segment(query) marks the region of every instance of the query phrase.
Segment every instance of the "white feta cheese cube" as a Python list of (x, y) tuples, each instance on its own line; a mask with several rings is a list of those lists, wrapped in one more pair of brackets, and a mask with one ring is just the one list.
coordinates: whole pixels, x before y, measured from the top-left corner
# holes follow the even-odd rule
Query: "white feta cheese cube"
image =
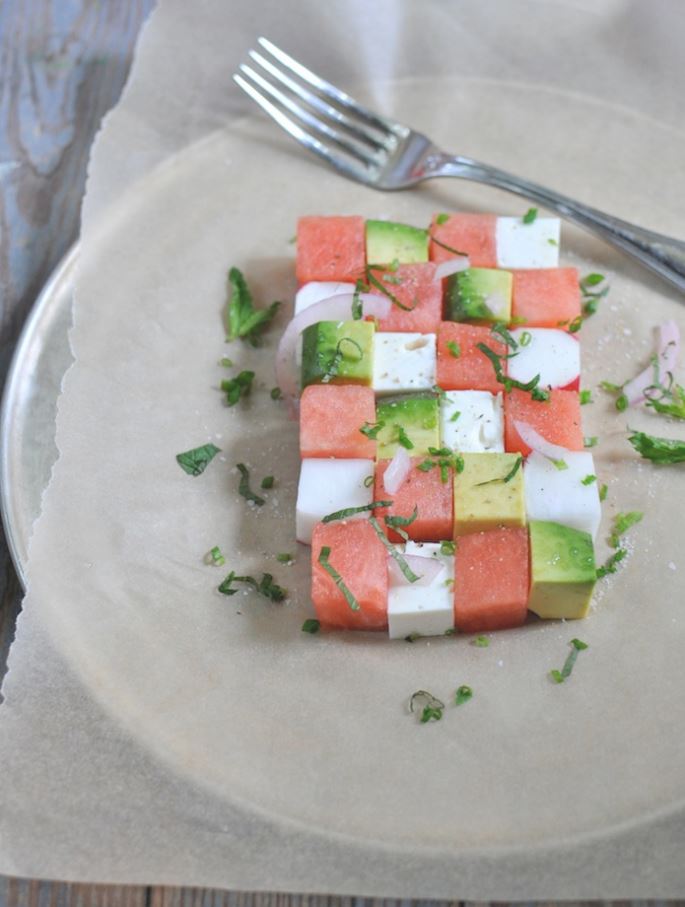
[[(561, 330), (542, 328), (522, 328), (511, 331), (512, 336), (519, 345), (514, 356), (507, 360), (507, 375), (517, 381), (526, 382), (540, 374), (540, 387), (562, 388), (567, 387), (579, 379), (581, 367), (580, 356), (580, 344), (573, 334)], [(522, 336), (528, 343), (524, 346), (520, 344)]]
[(294, 314), (297, 315), (310, 306), (333, 296), (348, 294), (353, 294), (355, 290), (355, 285), (351, 283), (333, 282), (323, 282), (313, 281), (303, 285), (297, 292), (295, 298), (295, 303)]
[(524, 463), (524, 485), (527, 519), (551, 521), (590, 533), (594, 539), (600, 523), (601, 511), (597, 479), (584, 485), (582, 480), (596, 474), (592, 455), (587, 452), (569, 452), (562, 457), (567, 468), (561, 470), (548, 458), (533, 450)]
[(549, 268), (558, 267), (559, 255), (560, 221), (558, 218), (537, 217), (532, 223), (525, 224), (521, 217), (498, 217), (496, 225), (497, 268)]
[(430, 585), (420, 586), (400, 582), (390, 578), (388, 598), (388, 618), (389, 636), (393, 639), (403, 638), (414, 633), (424, 636), (432, 636), (443, 635), (454, 627), (453, 590), (454, 572), (454, 555), (440, 555), (440, 543), (417, 543), (408, 541), (405, 547), (405, 554), (436, 558), (444, 567)]
[[(302, 459), (296, 507), (296, 540), (310, 545), (314, 527), (325, 515), (348, 508), (369, 505), (373, 499), (373, 482), (368, 482), (368, 477), (374, 475), (374, 461), (365, 459)], [(364, 512), (349, 518), (368, 518), (370, 512)]]
[(381, 394), (430, 390), (436, 383), (436, 334), (376, 332), (374, 339), (374, 358), (372, 387), (376, 393)]
[(486, 391), (446, 391), (440, 402), (441, 445), (460, 452), (504, 452), (504, 428), (502, 394), (495, 395)]

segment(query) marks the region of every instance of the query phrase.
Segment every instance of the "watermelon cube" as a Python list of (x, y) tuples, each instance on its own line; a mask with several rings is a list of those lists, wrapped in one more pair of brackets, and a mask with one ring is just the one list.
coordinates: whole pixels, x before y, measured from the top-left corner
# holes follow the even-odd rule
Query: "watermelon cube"
[[(411, 459), (411, 469), (406, 479), (394, 494), (389, 494), (384, 487), (384, 476), (390, 460), (380, 460), (376, 467), (374, 501), (393, 501), (392, 507), (377, 508), (375, 515), (383, 525), (386, 517), (411, 518), (416, 510), (416, 517), (407, 525), (402, 525), (401, 529), (414, 541), (438, 541), (452, 537), (453, 515), (453, 470), (449, 468), (443, 470), (438, 464), (438, 458), (415, 457)], [(402, 536), (390, 526), (386, 526), (389, 539), (396, 542), (402, 541)], [(430, 468), (426, 468), (429, 463), (434, 463)]]
[(332, 457), (337, 458), (376, 458), (376, 441), (366, 436), (360, 429), (366, 425), (374, 425), (376, 417), (375, 397), (372, 389), (364, 386), (327, 384), (329, 385), (311, 385), (305, 388), (300, 399), (300, 457), (305, 458)]
[(405, 555), (424, 557), (437, 560), (443, 568), (428, 585), (409, 583), (403, 576), (396, 578), (392, 570), (390, 574), (388, 596), (388, 624), (390, 639), (405, 638), (413, 634), (424, 636), (443, 635), (454, 628), (453, 596), (452, 589), (454, 578), (454, 556), (441, 554), (441, 545), (437, 543), (416, 543), (409, 541), (404, 547)]
[(462, 213), (449, 215), (439, 214), (434, 215), (430, 229), (430, 259), (436, 263), (455, 258), (455, 250), (469, 257), (471, 267), (484, 268), (497, 268), (496, 237), (496, 216), (489, 214)]
[(499, 356), (504, 356), (507, 350), (504, 344), (495, 338), (487, 326), (445, 321), (441, 323), (437, 338), (437, 384), (444, 390), (478, 390), (496, 393), (502, 389), (502, 385), (498, 383), (492, 361), (476, 346), (482, 342)]
[(505, 394), (504, 401), (505, 427), (505, 449), (510, 452), (518, 452), (526, 456), (530, 453), (530, 448), (520, 437), (514, 423), (520, 421), (530, 426), (549, 442), (574, 451), (584, 450), (584, 443), (581, 422), (581, 412), (578, 392), (574, 391), (554, 389), (550, 391), (549, 399), (545, 401), (534, 400), (530, 393), (514, 388), (509, 394)]
[(539, 374), (541, 388), (559, 388), (569, 390), (578, 390), (580, 380), (580, 345), (575, 335), (558, 329), (540, 328), (513, 329), (511, 335), (518, 344), (516, 355), (507, 360), (507, 372), (508, 376), (525, 384)]
[(354, 282), (364, 276), (366, 262), (365, 253), (365, 229), (364, 218), (357, 216), (308, 216), (299, 218), (297, 228), (296, 277), (300, 285), (313, 281), (325, 281)]
[[(358, 521), (339, 521), (315, 526), (312, 539), (312, 599), (317, 617), (323, 629), (384, 630), (387, 626), (388, 584), (387, 552), (368, 520)], [(353, 610), (340, 587), (340, 581), (352, 594), (360, 609)], [(323, 558), (340, 578), (338, 583), (322, 563), (322, 551), (325, 547), (331, 550)]]
[(502, 527), (461, 536), (458, 540), (455, 557), (454, 620), (458, 630), (468, 634), (521, 626), (526, 619), (530, 580), (529, 575), (529, 540), (526, 528)]
[[(373, 275), (400, 304), (411, 309), (407, 312), (394, 302), (387, 317), (378, 320), (378, 330), (382, 332), (403, 332), (436, 333), (442, 318), (442, 282), (435, 280), (435, 264), (429, 262), (413, 264), (401, 264), (393, 271), (373, 271)], [(383, 295), (376, 287), (371, 285), (370, 289), (373, 294)]]
[[(374, 461), (365, 459), (315, 459), (302, 460), (296, 506), (296, 539), (305, 544), (310, 544), (315, 525), (327, 515), (349, 508), (363, 507), (372, 503), (373, 482), (368, 479), (373, 476)], [(369, 512), (363, 511), (350, 518), (351, 520), (368, 518)]]
[(512, 316), (515, 321), (527, 326), (544, 327), (558, 327), (572, 322), (581, 315), (581, 298), (578, 273), (576, 268), (552, 268), (529, 270), (513, 270)]

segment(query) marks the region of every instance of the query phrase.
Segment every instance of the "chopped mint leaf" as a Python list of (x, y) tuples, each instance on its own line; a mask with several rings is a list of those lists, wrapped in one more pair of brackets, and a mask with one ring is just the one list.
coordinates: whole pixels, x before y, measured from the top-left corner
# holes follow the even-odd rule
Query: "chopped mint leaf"
[(392, 543), (387, 538), (375, 517), (371, 516), (369, 521), (376, 534), (388, 552), (397, 563), (401, 571), (407, 580), (411, 583), (415, 582), (422, 577), (415, 575), (402, 555)]
[(607, 560), (604, 565), (597, 568), (596, 574), (597, 578), (602, 578), (607, 575), (615, 573), (617, 568), (617, 564), (623, 560), (628, 553), (626, 549), (622, 548), (618, 548)]
[[(663, 391), (660, 398), (648, 396), (646, 406), (653, 408), (656, 412), (681, 420), (685, 420), (685, 390), (682, 386), (675, 384), (668, 388), (658, 388)], [(672, 402), (663, 402), (668, 400)]]
[(561, 459), (552, 459), (551, 461), (558, 471), (562, 471), (568, 469), (568, 465), (565, 460)]
[(673, 464), (685, 461), (685, 441), (653, 436), (643, 432), (635, 431), (630, 436), (628, 440), (642, 457), (660, 464)]
[(556, 239), (550, 237), (550, 238), (547, 239), (547, 243), (552, 246), (557, 247), (558, 247), (559, 243)]
[(567, 330), (571, 333), (577, 333), (581, 329), (583, 322), (583, 316), (579, 315), (570, 322)]
[(459, 411), (455, 411), (453, 415), (450, 417), (449, 421), (452, 422), (456, 422), (462, 413)]
[(235, 571), (231, 571), (218, 588), (219, 592), (225, 595), (234, 595), (238, 590), (232, 587), (234, 583), (242, 583), (250, 586), (263, 596), (273, 601), (278, 602), (283, 601), (287, 594), (286, 590), (274, 583), (272, 575), (264, 572), (259, 583), (251, 576), (240, 576), (236, 575)]
[[(348, 337), (344, 337), (339, 340), (328, 364), (326, 371), (321, 380), (323, 384), (329, 383), (337, 375), (343, 360), (361, 361), (364, 357), (364, 353), (359, 343), (352, 338)], [(358, 355), (351, 355), (351, 350), (345, 351), (342, 344), (349, 344)]]
[[(507, 473), (503, 476), (477, 483), (476, 482), (476, 487), (478, 487), (501, 482), (506, 483), (512, 480), (522, 465), (523, 461), (523, 456), (519, 454), (514, 464)], [(557, 466), (557, 468), (567, 468), (565, 463), (563, 467)], [(564, 461), (552, 461), (556, 464)]]
[(483, 635), (479, 635), (474, 638), (471, 642), (471, 644), (477, 647), (488, 647), (490, 643), (489, 637)]
[(341, 576), (329, 562), (329, 558), (331, 553), (331, 548), (328, 546), (322, 546), (318, 558), (318, 562), (331, 577), (339, 590), (340, 590), (351, 610), (356, 611), (360, 610), (360, 606), (354, 595), (347, 586)]
[(445, 556), (449, 556), (454, 554), (456, 550), (456, 545), (454, 541), (449, 540), (445, 540), (440, 543), (440, 554)]
[(302, 632), (311, 634), (315, 634), (319, 632), (320, 628), (320, 624), (319, 620), (310, 618), (304, 621), (301, 628)]
[(294, 562), (294, 556), (289, 553), (280, 553), (276, 555), (276, 560), (281, 563), (290, 564)]
[(409, 710), (412, 714), (416, 711), (417, 707), (421, 707), (420, 723), (426, 723), (432, 720), (438, 721), (442, 719), (445, 704), (427, 691), (419, 690), (412, 695), (409, 701)]
[(533, 399), (543, 401), (549, 399), (549, 391), (542, 390), (538, 386), (540, 379), (540, 374), (535, 375), (531, 380), (525, 383), (506, 376), (502, 364), (503, 357), (499, 356), (495, 351), (484, 343), (480, 342), (475, 345), (490, 361), (493, 366), (495, 373), (496, 380), (503, 385), (505, 392), (509, 393), (513, 387), (525, 391), (530, 392)]
[(450, 448), (444, 447), (440, 448), (430, 447), (429, 446), (428, 451), (430, 455), (440, 457), (448, 457), (452, 455), (452, 452)]
[(372, 268), (384, 270), (384, 266), (367, 265), (366, 272), (366, 282), (391, 300), (391, 302), (403, 311), (413, 311), (414, 306), (405, 306), (372, 272)]
[(525, 224), (529, 224), (533, 223), (536, 219), (538, 215), (538, 208), (529, 208), (527, 212), (523, 216), (521, 221)]
[(222, 391), (226, 392), (226, 401), (228, 406), (234, 406), (241, 398), (249, 395), (255, 375), (254, 371), (241, 371), (237, 376), (229, 380), (222, 380), (220, 386)]
[(570, 641), (571, 650), (561, 670), (554, 669), (549, 673), (555, 683), (563, 683), (571, 674), (577, 658), (580, 651), (588, 648), (589, 645), (575, 638)]
[(491, 334), (495, 335), (509, 348), (513, 350), (518, 350), (518, 344), (511, 334), (504, 325), (498, 322), (491, 326)]
[(461, 685), (457, 690), (455, 696), (455, 705), (459, 706), (469, 701), (473, 696), (473, 692), (469, 685)]
[(417, 465), (417, 469), (423, 472), (428, 472), (437, 465), (433, 460), (425, 459), (421, 463)]
[(209, 443), (197, 448), (178, 454), (176, 457), (177, 462), (185, 472), (192, 476), (198, 476), (203, 473), (207, 466), (220, 450), (213, 443)]
[(581, 481), (582, 485), (588, 486), (596, 482), (596, 475), (592, 474), (587, 474)]
[(584, 448), (592, 448), (596, 446), (599, 442), (599, 438), (596, 436), (587, 436), (583, 438)]
[(620, 412), (625, 411), (629, 405), (628, 400), (625, 394), (621, 393), (617, 398), (615, 402), (616, 409)]
[(372, 440), (376, 440), (379, 432), (385, 425), (385, 421), (380, 421), (373, 423), (365, 422), (363, 426), (358, 430), (368, 438)]
[(622, 390), (622, 386), (608, 381), (601, 381), (599, 386), (604, 390), (610, 393), (614, 393), (619, 394)]
[(233, 366), (233, 362), (230, 358), (226, 357), (224, 357), (219, 361), (219, 365), (223, 367), (229, 368)]
[(412, 643), (421, 638), (423, 636), (417, 632), (413, 632), (404, 637), (404, 641)]
[(273, 488), (275, 480), (274, 476), (269, 475), (263, 478), (261, 482), (261, 488), (265, 490), (269, 490), (269, 489)]
[(241, 463), (235, 465), (241, 475), (238, 491), (242, 497), (258, 506), (262, 506), (265, 502), (265, 500), (251, 491), (249, 484), (249, 471), (245, 465)]
[(225, 564), (225, 558), (218, 546), (214, 546), (207, 554), (205, 557), (205, 563), (212, 565), (221, 566)]
[(352, 308), (352, 316), (353, 320), (361, 320), (363, 316), (363, 308), (360, 296), (361, 292), (365, 291), (368, 289), (364, 283), (359, 278), (356, 282), (353, 295)]
[(367, 476), (366, 477), (363, 483), (365, 488), (369, 488), (370, 487), (374, 484), (374, 475), (372, 474)]
[(579, 401), (581, 405), (585, 405), (589, 404), (593, 402), (592, 398), (592, 394), (591, 390), (581, 390), (579, 394)]
[(454, 341), (447, 341), (446, 346), (450, 354), (455, 358), (459, 358), (461, 355), (461, 348), (459, 344)]
[(405, 527), (412, 524), (417, 519), (419, 511), (416, 504), (410, 517), (404, 517), (397, 515), (389, 515), (385, 517), (385, 521), (386, 525), (392, 528)]
[(230, 291), (227, 313), (228, 340), (242, 339), (254, 346), (259, 345), (260, 336), (272, 320), (280, 306), (280, 302), (274, 302), (265, 309), (258, 310), (254, 308), (253, 299), (243, 276), (239, 268), (231, 267), (228, 278)]
[(519, 346), (526, 348), (525, 347), (529, 346), (533, 338), (531, 332), (526, 330), (522, 332), (519, 338)]
[(602, 282), (605, 278), (604, 274), (596, 273), (591, 273), (581, 278), (580, 283), (581, 287), (583, 288), (595, 286)]
[(443, 401), (446, 399), (446, 392), (443, 388), (436, 384), (432, 386), (431, 390), (436, 393), (440, 400)]
[(456, 454), (454, 460), (455, 467), (455, 471), (459, 474), (463, 472), (465, 467), (465, 463), (464, 458), (460, 454)]
[(445, 213), (439, 213), (435, 219), (436, 225), (442, 225), (446, 223), (449, 219), (449, 215)]
[(403, 426), (397, 424), (392, 427), (397, 429), (398, 434), (397, 441), (401, 446), (408, 450), (414, 449), (414, 445), (408, 436)]
[(615, 548), (619, 547), (619, 543), (620, 537), (624, 535), (632, 526), (640, 522), (643, 518), (644, 513), (637, 511), (630, 511), (632, 512), (620, 513), (615, 515), (611, 534), (609, 538), (609, 543), (611, 547)]
[(278, 400), (282, 399), (282, 392), (280, 387), (273, 387), (270, 392), (270, 396), (272, 400)]
[(599, 497), (601, 503), (606, 499), (608, 492), (608, 485), (604, 482), (600, 487), (599, 492)]
[(372, 511), (377, 508), (392, 506), (393, 501), (380, 501), (372, 501), (370, 504), (347, 508), (331, 513), (323, 517), (321, 522), (326, 523), (348, 518), (358, 513)]
[(440, 247), (458, 257), (468, 257), (468, 253), (457, 249), (451, 246), (436, 238), (434, 234), (429, 234), (430, 240)]

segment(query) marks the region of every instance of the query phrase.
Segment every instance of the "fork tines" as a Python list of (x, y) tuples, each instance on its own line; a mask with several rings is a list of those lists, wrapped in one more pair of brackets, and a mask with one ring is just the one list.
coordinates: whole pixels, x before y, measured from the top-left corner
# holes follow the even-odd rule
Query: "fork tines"
[(367, 174), (390, 155), (404, 136), (402, 127), (368, 110), (340, 89), (319, 77), (265, 38), (259, 37), (258, 43), (263, 53), (251, 49), (249, 56), (253, 66), (242, 64), (234, 78), (237, 84), (294, 138), (338, 168), (359, 179), (361, 165)]

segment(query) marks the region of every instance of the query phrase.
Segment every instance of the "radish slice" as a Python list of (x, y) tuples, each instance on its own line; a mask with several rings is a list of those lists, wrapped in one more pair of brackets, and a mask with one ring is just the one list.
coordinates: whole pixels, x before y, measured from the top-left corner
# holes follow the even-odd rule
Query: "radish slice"
[[(675, 370), (680, 350), (680, 334), (678, 326), (672, 321), (667, 321), (659, 327), (659, 341), (657, 353), (658, 361), (658, 375), (660, 381), (662, 375)], [(624, 385), (623, 392), (630, 405), (635, 405), (646, 400), (646, 392), (655, 382), (655, 367), (651, 364)]]
[(431, 585), (446, 569), (445, 564), (435, 557), (429, 557), (403, 554), (402, 557), (410, 569), (419, 579), (412, 583), (405, 577), (396, 561), (392, 556), (388, 554), (388, 561), (390, 576), (393, 581), (400, 585), (405, 585), (413, 587), (422, 587)]
[(549, 442), (532, 427), (528, 423), (518, 420), (514, 420), (514, 425), (522, 441), (533, 450), (554, 461), (563, 460), (571, 451), (563, 447)]
[(383, 478), (383, 485), (385, 492), (392, 495), (396, 494), (399, 489), (406, 479), (411, 469), (411, 459), (407, 451), (404, 447), (400, 446), (393, 457), (385, 471)]
[[(277, 383), (284, 397), (289, 398), (296, 397), (299, 387), (297, 368), (295, 362), (295, 353), (299, 336), (310, 325), (323, 321), (341, 321), (350, 320), (354, 298), (354, 294), (342, 294), (324, 300), (306, 308), (290, 321), (280, 340), (276, 357), (276, 377)], [(387, 317), (392, 303), (389, 299), (362, 292), (359, 296), (364, 317), (369, 316), (380, 318)]]
[(466, 256), (460, 256), (443, 262), (436, 266), (435, 272), (433, 280), (438, 281), (451, 275), (470, 268), (470, 259)]

